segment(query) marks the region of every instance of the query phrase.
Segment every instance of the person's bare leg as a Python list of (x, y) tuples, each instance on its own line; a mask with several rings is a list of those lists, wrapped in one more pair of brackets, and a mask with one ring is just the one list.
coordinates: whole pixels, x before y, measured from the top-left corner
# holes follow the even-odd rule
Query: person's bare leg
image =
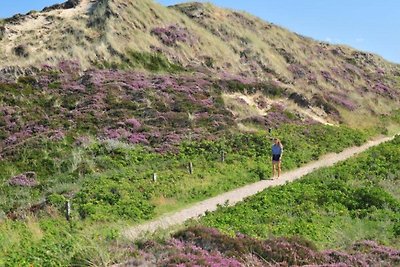
[(278, 177), (280, 177), (281, 173), (281, 161), (279, 161), (278, 166)]
[(275, 162), (272, 163), (273, 169), (273, 179), (275, 177), (276, 171), (276, 166)]

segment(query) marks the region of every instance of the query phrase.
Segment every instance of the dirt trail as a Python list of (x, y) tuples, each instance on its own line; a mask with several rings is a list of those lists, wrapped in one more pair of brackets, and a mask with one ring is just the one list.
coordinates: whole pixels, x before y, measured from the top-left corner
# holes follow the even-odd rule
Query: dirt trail
[(283, 174), (279, 179), (271, 180), (265, 180), (251, 184), (197, 203), (190, 207), (174, 213), (165, 215), (155, 220), (128, 229), (123, 233), (126, 237), (132, 240), (136, 239), (148, 233), (152, 233), (159, 229), (166, 229), (172, 226), (181, 224), (189, 219), (204, 215), (205, 211), (213, 211), (217, 209), (217, 205), (222, 205), (228, 201), (230, 207), (245, 198), (253, 195), (269, 187), (284, 185), (285, 183), (294, 181), (320, 168), (331, 166), (338, 162), (343, 161), (370, 148), (393, 139), (395, 137), (383, 137), (378, 139), (367, 142), (361, 146), (348, 148), (338, 154), (334, 153), (328, 154), (320, 158), (320, 160), (309, 163), (297, 169), (283, 173)]

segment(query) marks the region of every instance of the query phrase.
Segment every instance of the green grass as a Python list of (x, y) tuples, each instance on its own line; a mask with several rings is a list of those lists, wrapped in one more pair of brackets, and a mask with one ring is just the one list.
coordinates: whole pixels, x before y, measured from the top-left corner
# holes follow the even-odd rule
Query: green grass
[(261, 193), (248, 199), (234, 207), (224, 207), (213, 213), (209, 214), (200, 221), (203, 224), (221, 229), (225, 232), (232, 234), (239, 232), (256, 237), (264, 238), (274, 236), (290, 236), (299, 235), (315, 242), (321, 248), (345, 248), (358, 240), (372, 239), (391, 246), (400, 246), (400, 237), (397, 230), (400, 220), (400, 195), (396, 187), (400, 178), (400, 136), (393, 141), (371, 149), (357, 157), (329, 168), (325, 168), (308, 175), (299, 181), (283, 186), (267, 189)]
[[(71, 264), (93, 254), (93, 258), (106, 261), (124, 258), (124, 255), (113, 255), (109, 250), (117, 241), (107, 239), (108, 234), (95, 226), (100, 225), (106, 229), (114, 229), (116, 220), (130, 225), (157, 217), (167, 212), (171, 212), (196, 202), (261, 179), (268, 179), (271, 170), (269, 157), (271, 142), (264, 134), (234, 134), (224, 139), (212, 141), (182, 143), (179, 153), (162, 155), (149, 152), (142, 148), (96, 141), (84, 146), (73, 145), (73, 139), (69, 137), (60, 142), (38, 143), (24, 148), (23, 157), (0, 162), (2, 180), (0, 206), (3, 214), (13, 211), (17, 216), (32, 216), (24, 207), (42, 200), (47, 199), (47, 207), (33, 216), (34, 227), (27, 220), (11, 221), (6, 219), (1, 222), (0, 257), (10, 266), (27, 264), (28, 260), (36, 265), (61, 266)], [(286, 125), (274, 131), (273, 135), (282, 138), (286, 149), (284, 170), (292, 169), (331, 151), (339, 151), (348, 146), (360, 144), (367, 139), (365, 134), (350, 129), (319, 125), (307, 126)], [(37, 172), (40, 186), (31, 189), (10, 187), (6, 182), (10, 174), (17, 173), (27, 168)], [(74, 222), (73, 227), (74, 231), (70, 232), (68, 226), (63, 218), (64, 202), (74, 194), (72, 201)], [(187, 164), (190, 160), (194, 165), (194, 174), (190, 175), (187, 170)], [(100, 248), (95, 250), (89, 240), (99, 240)], [(226, 151), (226, 162), (220, 162), (220, 150)], [(152, 175), (155, 171), (158, 175), (157, 183), (152, 181)], [(72, 251), (62, 254), (62, 250), (70, 247)], [(118, 236), (119, 230), (111, 230)]]
[(102, 69), (119, 69), (123, 70), (136, 69), (142, 69), (147, 70), (153, 72), (164, 72), (173, 73), (182, 72), (186, 69), (177, 64), (170, 62), (163, 54), (159, 53), (138, 52), (129, 50), (126, 54), (122, 57), (121, 62), (112, 62), (104, 61), (95, 63), (96, 66)]
[(112, 226), (99, 223), (95, 225), (80, 222), (69, 225), (66, 221), (61, 218), (36, 218), (28, 217), (24, 220), (20, 221), (3, 221), (0, 225), (0, 249), (1, 253), (0, 262), (0, 266), (109, 266), (114, 263), (117, 263), (116, 259), (136, 256), (129, 246), (122, 245), (119, 241), (121, 229), (127, 225), (115, 221)]

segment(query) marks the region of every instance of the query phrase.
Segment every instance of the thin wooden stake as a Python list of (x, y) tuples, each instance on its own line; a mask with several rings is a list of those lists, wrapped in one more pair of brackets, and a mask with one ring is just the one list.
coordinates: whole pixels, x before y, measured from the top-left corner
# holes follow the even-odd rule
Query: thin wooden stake
[(68, 201), (65, 204), (65, 213), (66, 219), (69, 223), (71, 219), (71, 204), (70, 200), (66, 200)]
[(189, 170), (189, 173), (192, 174), (193, 174), (193, 163), (191, 162), (190, 161), (188, 166)]
[(152, 178), (154, 183), (155, 182), (157, 181), (157, 174), (155, 173), (154, 172)]
[(221, 162), (225, 162), (225, 155), (226, 155), (225, 151), (221, 151)]

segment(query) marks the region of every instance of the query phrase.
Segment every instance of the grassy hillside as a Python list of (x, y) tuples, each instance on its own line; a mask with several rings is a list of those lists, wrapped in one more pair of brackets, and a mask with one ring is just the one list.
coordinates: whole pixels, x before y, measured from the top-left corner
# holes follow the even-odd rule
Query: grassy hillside
[(333, 123), (342, 121), (350, 125), (357, 121), (364, 122), (357, 127), (366, 128), (377, 123), (377, 115), (390, 113), (399, 103), (399, 83), (400, 71), (399, 66), (388, 62), (376, 55), (358, 51), (348, 47), (326, 44), (304, 37), (245, 13), (218, 8), (210, 4), (190, 3), (167, 8), (157, 4), (150, 0), (129, 1), (109, 0), (100, 0), (93, 3), (87, 0), (83, 0), (76, 8), (29, 13), (28, 15), (6, 19), (0, 40), (0, 64), (4, 75), (13, 77), (38, 71), (37, 67), (44, 63), (55, 65), (61, 60), (70, 59), (78, 60), (85, 70), (94, 65), (110, 68), (140, 69), (157, 70), (157, 62), (149, 61), (150, 65), (143, 65), (137, 53), (159, 54), (185, 69), (208, 74), (212, 73), (218, 77), (228, 77), (233, 74), (268, 82), (297, 93), (286, 97), (292, 105)]

